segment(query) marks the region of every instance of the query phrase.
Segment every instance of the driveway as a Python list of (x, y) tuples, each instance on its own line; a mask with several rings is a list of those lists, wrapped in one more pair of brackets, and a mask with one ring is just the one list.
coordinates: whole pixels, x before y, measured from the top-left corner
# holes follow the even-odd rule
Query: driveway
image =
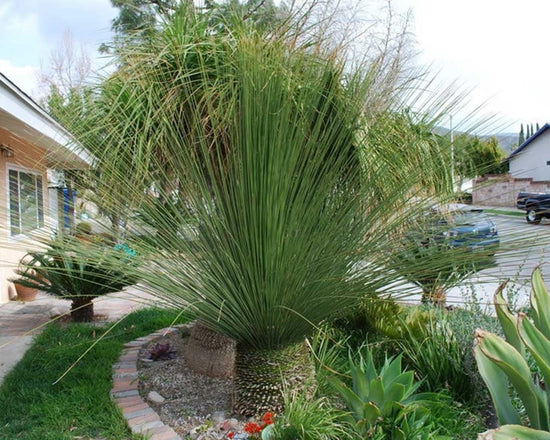
[[(23, 302), (11, 301), (0, 306), (0, 384), (5, 375), (22, 357), (36, 335), (40, 332), (44, 325), (57, 316), (69, 313), (70, 302), (40, 293), (37, 299), (31, 302)], [(96, 316), (101, 317), (101, 321), (113, 321), (142, 306), (149, 300), (149, 305), (154, 304), (149, 297), (135, 286), (131, 286), (123, 291), (94, 299), (94, 311)]]
[[(528, 304), (531, 289), (530, 278), (535, 267), (545, 262), (550, 262), (550, 221), (545, 220), (539, 225), (528, 225), (523, 217), (516, 217), (504, 215), (489, 215), (497, 226), (501, 241), (501, 249), (496, 255), (496, 266), (479, 272), (465, 282), (462, 286), (452, 289), (448, 294), (448, 304), (465, 305), (476, 299), (486, 311), (493, 314), (491, 304), (494, 293), (500, 283), (507, 279), (510, 280), (505, 293), (514, 308), (520, 307)], [(550, 286), (550, 265), (542, 264), (543, 275)]]

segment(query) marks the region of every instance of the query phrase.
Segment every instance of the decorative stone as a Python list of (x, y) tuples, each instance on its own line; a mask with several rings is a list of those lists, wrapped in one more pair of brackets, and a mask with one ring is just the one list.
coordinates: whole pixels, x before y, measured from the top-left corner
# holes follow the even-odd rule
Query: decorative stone
[(161, 403), (165, 401), (166, 399), (161, 395), (155, 391), (152, 391), (148, 393), (147, 398), (149, 400), (152, 402), (157, 403)]

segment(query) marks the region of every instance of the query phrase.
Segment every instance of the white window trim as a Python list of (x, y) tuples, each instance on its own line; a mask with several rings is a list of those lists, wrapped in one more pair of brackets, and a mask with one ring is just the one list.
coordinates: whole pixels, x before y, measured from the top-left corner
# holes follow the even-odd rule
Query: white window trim
[[(17, 242), (30, 238), (33, 233), (46, 230), (46, 220), (45, 216), (47, 207), (44, 202), (45, 187), (47, 190), (47, 186), (44, 185), (44, 174), (39, 170), (24, 167), (10, 163), (6, 163), (6, 197), (7, 227), (8, 241)], [(13, 235), (11, 233), (11, 218), (10, 195), (9, 176), (10, 170), (35, 175), (40, 177), (42, 184), (42, 198), (43, 226), (32, 230), (26, 233), (21, 233)]]

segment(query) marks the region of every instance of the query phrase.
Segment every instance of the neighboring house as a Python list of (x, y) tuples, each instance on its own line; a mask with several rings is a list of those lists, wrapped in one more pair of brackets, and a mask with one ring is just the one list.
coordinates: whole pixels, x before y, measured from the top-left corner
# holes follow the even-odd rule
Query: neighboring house
[(526, 140), (514, 151), (510, 155), (508, 159), (510, 167), (509, 170), (511, 177), (518, 179), (532, 179), (533, 182), (550, 182), (550, 124), (547, 123), (534, 134)]
[(49, 227), (56, 224), (57, 207), (52, 205), (48, 192), (47, 169), (82, 169), (90, 165), (92, 158), (79, 150), (77, 144), (68, 131), (47, 114), (42, 108), (0, 72), (0, 303), (7, 302), (13, 294), (13, 285), (7, 280), (14, 275), (13, 271), (26, 249), (38, 245), (32, 240), (33, 233), (48, 232)]

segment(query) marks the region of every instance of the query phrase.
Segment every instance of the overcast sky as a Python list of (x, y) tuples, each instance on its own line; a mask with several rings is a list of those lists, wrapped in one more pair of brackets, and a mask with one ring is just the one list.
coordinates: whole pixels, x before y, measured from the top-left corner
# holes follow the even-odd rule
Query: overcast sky
[[(520, 122), (543, 124), (550, 121), (550, 90), (545, 81), (550, 72), (550, 58), (545, 55), (549, 32), (547, 22), (550, 15), (550, 0), (393, 0), (394, 6), (401, 11), (412, 8), (414, 18), (412, 29), (416, 36), (421, 62), (433, 65), (444, 81), (457, 80), (472, 91), (470, 99), (475, 104), (487, 103), (484, 113), (497, 114), (509, 124), (504, 131), (519, 131)], [(34, 96), (38, 93), (37, 76), (41, 62), (45, 63), (53, 49), (59, 45), (63, 32), (69, 28), (76, 42), (83, 43), (93, 54), (101, 43), (109, 40), (111, 20), (117, 15), (109, 0), (0, 0), (0, 21), (2, 32), (0, 39), (0, 70), (26, 92)], [(374, 0), (362, 0), (370, 3)]]

